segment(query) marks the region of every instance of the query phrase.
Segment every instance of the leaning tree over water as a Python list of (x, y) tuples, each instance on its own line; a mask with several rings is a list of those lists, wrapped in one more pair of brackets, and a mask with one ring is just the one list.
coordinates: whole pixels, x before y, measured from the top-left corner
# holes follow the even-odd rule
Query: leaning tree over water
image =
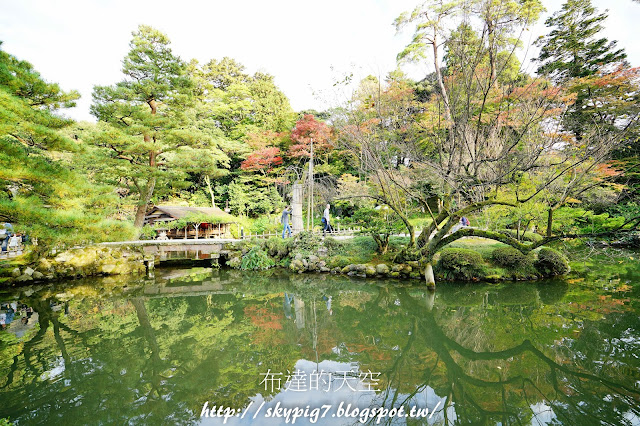
[[(538, 243), (524, 243), (504, 232), (467, 228), (451, 232), (461, 218), (495, 205), (515, 210), (536, 203), (549, 203), (549, 228), (554, 208), (592, 188), (606, 185), (608, 177), (602, 174), (603, 166), (612, 152), (637, 124), (639, 113), (626, 109), (622, 114), (591, 125), (578, 137), (562, 125), (564, 116), (575, 101), (575, 93), (566, 85), (559, 86), (544, 78), (534, 78), (524, 72), (515, 54), (524, 30), (536, 20), (542, 8), (538, 1), (504, 2), (483, 0), (454, 2), (432, 1), (396, 19), (396, 27), (415, 26), (414, 38), (398, 59), (419, 61), (431, 55), (436, 72), (423, 81), (427, 87), (399, 114), (393, 109), (385, 109), (384, 97), (392, 96), (397, 87), (397, 77), (391, 76), (387, 86), (365, 102), (358, 99), (343, 116), (342, 141), (360, 153), (360, 159), (369, 174), (387, 185), (374, 197), (396, 210), (397, 203), (391, 195), (398, 192), (420, 204), (431, 215), (432, 221), (412, 243), (422, 261), (427, 285), (436, 287), (432, 266), (435, 255), (445, 246), (463, 237), (476, 236), (500, 241), (526, 253), (563, 236), (550, 235)], [(624, 84), (638, 89), (638, 71), (633, 69), (625, 74)], [(603, 74), (591, 76), (607, 87), (621, 83), (622, 79), (608, 79)], [(615, 97), (603, 93), (602, 104), (609, 115), (617, 113), (607, 106), (615, 103)], [(626, 231), (638, 225), (640, 217), (624, 224), (621, 230)], [(432, 208), (436, 199), (438, 208)]]

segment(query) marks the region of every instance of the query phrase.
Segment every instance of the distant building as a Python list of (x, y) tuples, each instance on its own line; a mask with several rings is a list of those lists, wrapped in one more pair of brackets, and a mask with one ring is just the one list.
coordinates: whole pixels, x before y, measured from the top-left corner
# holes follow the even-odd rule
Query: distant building
[(155, 225), (158, 233), (166, 232), (166, 238), (173, 239), (222, 238), (231, 238), (231, 226), (236, 223), (235, 217), (216, 207), (159, 206), (155, 206), (146, 214), (144, 225)]

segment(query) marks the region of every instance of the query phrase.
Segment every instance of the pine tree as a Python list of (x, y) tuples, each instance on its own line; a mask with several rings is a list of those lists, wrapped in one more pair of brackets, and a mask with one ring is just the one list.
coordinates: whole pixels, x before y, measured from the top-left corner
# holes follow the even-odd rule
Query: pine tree
[(228, 162), (228, 157), (219, 149), (211, 135), (199, 128), (195, 106), (192, 80), (188, 77), (186, 64), (171, 51), (169, 38), (159, 31), (148, 26), (142, 25), (133, 34), (130, 51), (123, 61), (124, 80), (113, 86), (94, 87), (92, 112), (100, 121), (108, 125), (103, 132), (94, 136), (92, 140), (95, 145), (103, 147), (111, 159), (116, 160), (125, 167), (125, 176), (139, 195), (134, 224), (137, 228), (142, 226), (147, 206), (155, 192), (158, 179), (174, 180), (181, 174), (191, 171), (213, 169)]
[(536, 59), (540, 64), (537, 70), (538, 74), (548, 76), (555, 82), (564, 82), (570, 79), (594, 75), (604, 65), (625, 61), (626, 55), (623, 49), (617, 49), (617, 41), (609, 41), (605, 38), (598, 38), (598, 34), (603, 28), (602, 24), (607, 17), (607, 13), (597, 14), (596, 8), (591, 4), (591, 0), (568, 0), (559, 11), (555, 13), (545, 21), (546, 26), (554, 28), (548, 35), (539, 39), (535, 44), (541, 47), (540, 56)]
[(603, 23), (607, 17), (606, 13), (598, 14), (590, 0), (568, 0), (559, 11), (555, 13), (545, 22), (548, 27), (555, 27), (548, 35), (538, 40), (537, 45), (541, 46), (541, 52), (537, 60), (540, 64), (537, 70), (538, 74), (548, 77), (555, 83), (567, 86), (576, 96), (575, 102), (562, 119), (564, 128), (574, 134), (577, 140), (581, 140), (592, 125), (600, 123), (602, 106), (608, 102), (599, 95), (601, 88), (591, 82), (606, 74), (616, 72), (619, 66), (627, 67), (625, 50), (616, 48), (616, 41), (610, 41), (605, 38), (598, 38), (598, 34), (603, 28)]
[(16, 232), (26, 233), (32, 238), (39, 238), (38, 249), (43, 250), (57, 245), (74, 244), (115, 239), (126, 239), (130, 236), (131, 226), (121, 222), (104, 220), (111, 212), (117, 201), (111, 187), (96, 185), (74, 167), (73, 163), (79, 161), (81, 147), (72, 139), (60, 132), (73, 122), (58, 115), (58, 109), (73, 106), (79, 95), (76, 91), (63, 92), (57, 84), (46, 82), (31, 64), (0, 50), (0, 221), (13, 222)]

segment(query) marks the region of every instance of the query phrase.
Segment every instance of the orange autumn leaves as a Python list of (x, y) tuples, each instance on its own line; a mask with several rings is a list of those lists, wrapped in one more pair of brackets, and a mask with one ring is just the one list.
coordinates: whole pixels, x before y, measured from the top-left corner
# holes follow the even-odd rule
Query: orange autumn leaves
[(247, 171), (258, 171), (264, 173), (269, 173), (276, 167), (284, 164), (283, 155), (291, 159), (309, 157), (312, 143), (315, 154), (323, 154), (333, 148), (332, 141), (333, 137), (332, 130), (328, 125), (315, 119), (314, 115), (308, 114), (299, 120), (290, 133), (284, 133), (266, 132), (247, 135), (247, 143), (253, 150), (241, 164), (241, 169)]

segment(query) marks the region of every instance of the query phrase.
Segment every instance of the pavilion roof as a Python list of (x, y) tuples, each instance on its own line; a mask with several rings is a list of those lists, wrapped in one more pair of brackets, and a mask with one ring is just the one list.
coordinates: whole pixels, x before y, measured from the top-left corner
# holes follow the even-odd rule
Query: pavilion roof
[(177, 220), (184, 218), (190, 215), (199, 214), (218, 217), (222, 219), (228, 219), (228, 223), (236, 222), (236, 218), (217, 207), (200, 207), (176, 206), (156, 205), (148, 215), (146, 215), (147, 218), (156, 216), (157, 212), (163, 213)]

